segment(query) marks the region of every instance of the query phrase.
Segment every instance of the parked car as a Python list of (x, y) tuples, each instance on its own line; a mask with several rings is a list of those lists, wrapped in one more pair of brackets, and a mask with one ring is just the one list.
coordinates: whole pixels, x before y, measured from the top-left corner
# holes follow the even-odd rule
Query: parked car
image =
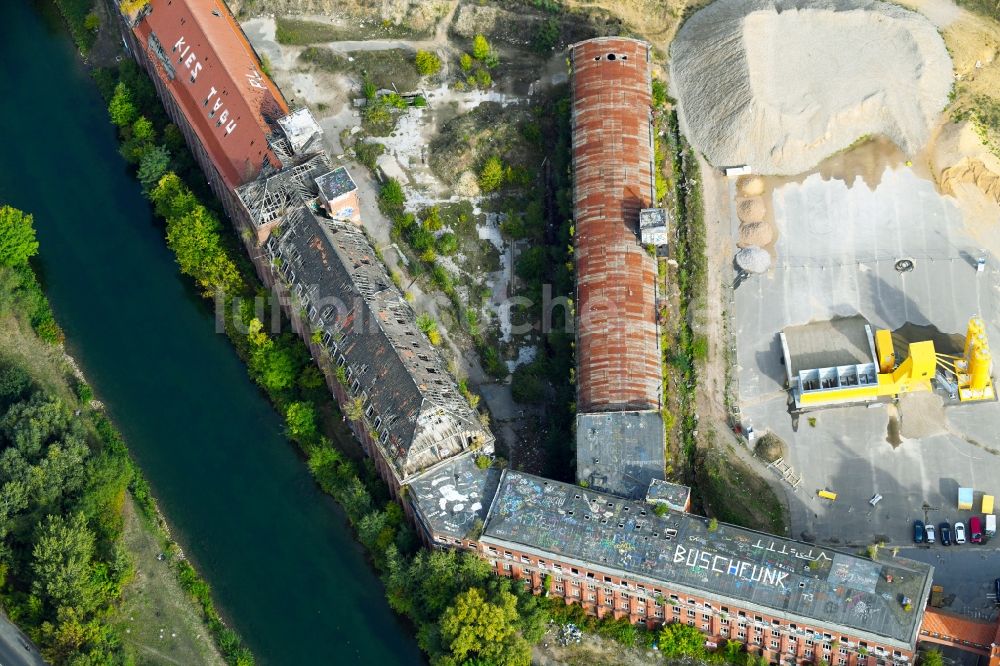
[(996, 578), (994, 582), (995, 594), (995, 601), (996, 605), (1000, 605), (1000, 578)]
[(969, 525), (970, 539), (971, 543), (982, 543), (982, 530), (981, 521), (978, 516), (973, 516), (969, 521)]
[(966, 538), (965, 527), (962, 522), (956, 522), (954, 525), (954, 542), (958, 545), (966, 543)]
[(913, 537), (914, 543), (919, 544), (925, 542), (925, 527), (923, 522), (919, 520), (915, 520), (913, 526)]
[(926, 541), (929, 545), (935, 543), (935, 529), (933, 525), (925, 525), (925, 529), (924, 527)]
[(951, 530), (950, 525), (946, 522), (941, 522), (939, 526), (940, 537), (942, 545), (947, 546), (951, 546)]

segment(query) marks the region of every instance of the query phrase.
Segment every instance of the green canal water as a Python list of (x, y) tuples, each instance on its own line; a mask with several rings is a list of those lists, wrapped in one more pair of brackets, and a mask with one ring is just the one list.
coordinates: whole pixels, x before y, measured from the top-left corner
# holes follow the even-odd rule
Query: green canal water
[(0, 200), (33, 213), (41, 247), (39, 271), (70, 348), (121, 429), (186, 552), (212, 586), (219, 607), (264, 664), (414, 664), (423, 661), (411, 635), (388, 608), (380, 582), (365, 561), (338, 507), (315, 487), (306, 468), (282, 434), (282, 421), (253, 384), (224, 336), (215, 333), (212, 308), (181, 278), (151, 211), (117, 151), (117, 141), (98, 92), (83, 69), (58, 16), (47, 2), (7, 1), (0, 29), (0, 110), (6, 138), (0, 164)]

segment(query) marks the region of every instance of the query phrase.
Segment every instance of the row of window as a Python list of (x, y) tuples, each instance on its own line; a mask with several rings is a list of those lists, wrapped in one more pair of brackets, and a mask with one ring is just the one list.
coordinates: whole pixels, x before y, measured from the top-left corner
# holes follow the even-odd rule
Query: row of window
[[(818, 640), (821, 636), (823, 641), (822, 649), (827, 653), (832, 649), (833, 634), (821, 633), (794, 623), (783, 625), (780, 620), (771, 619), (771, 637), (780, 637), (782, 629), (792, 632), (812, 635)], [(540, 558), (533, 562), (532, 558), (520, 554), (519, 559), (521, 563), (530, 565), (536, 562), (539, 570), (546, 570), (551, 566), (552, 571), (563, 572), (564, 568), (560, 563), (548, 563)], [(627, 589), (635, 589), (642, 593), (648, 592), (643, 584), (633, 584), (624, 579), (614, 579), (610, 576), (602, 576), (605, 583), (619, 585)], [(754, 615), (753, 620), (756, 625), (762, 625), (754, 627), (756, 644), (761, 644), (763, 637), (763, 628), (766, 624), (763, 616)], [(738, 635), (741, 639), (746, 639), (746, 628), (750, 620), (745, 611), (738, 611), (737, 616), (740, 627)], [(839, 655), (848, 655), (848, 647), (854, 645), (848, 636), (840, 636)], [(669, 594), (675, 616), (680, 613), (680, 597), (675, 594)], [(729, 625), (730, 621), (727, 615), (730, 609), (726, 606), (720, 606), (717, 611), (723, 615), (720, 621), (722, 625)], [(623, 604), (622, 609), (627, 611), (630, 597), (627, 593), (619, 592), (619, 596)], [(817, 641), (805, 638), (806, 652), (810, 656)], [(555, 589), (557, 593), (564, 593), (563, 579), (557, 575)], [(688, 624), (693, 625), (697, 614), (695, 610), (687, 609)], [(710, 602), (701, 602), (700, 606), (712, 613), (716, 610)], [(502, 556), (508, 560), (514, 560), (514, 553), (504, 550)], [(858, 649), (869, 650), (869, 645), (864, 641), (858, 641)], [(489, 554), (500, 556), (498, 549), (488, 545)], [(573, 576), (581, 576), (577, 568), (569, 567), (569, 573)], [(879, 646), (871, 649), (877, 653), (885, 654), (888, 652)], [(579, 597), (578, 587), (570, 587), (573, 597)], [(710, 613), (702, 613), (703, 621), (710, 621), (711, 617)], [(606, 595), (613, 596), (614, 592), (613, 588), (605, 588)], [(688, 605), (699, 605), (695, 599), (686, 599)], [(588, 583), (587, 588), (592, 591), (597, 587), (596, 583)], [(799, 638), (794, 635), (788, 635), (793, 645)], [(897, 650), (892, 653), (894, 657), (901, 658), (903, 654)], [(653, 588), (651, 594), (662, 595), (661, 590)], [(613, 599), (605, 599), (605, 605), (613, 606)], [(595, 579), (593, 572), (586, 572), (586, 578)], [(511, 565), (505, 562), (504, 571), (511, 571)], [(654, 599), (654, 606), (661, 607), (659, 599)], [(587, 600), (594, 601), (596, 595), (589, 595)], [(662, 611), (657, 611), (656, 617), (662, 617)], [(640, 604), (641, 613), (645, 612), (644, 606)], [(724, 629), (724, 635), (728, 635), (728, 629)], [(640, 596), (638, 601), (646, 601)], [(708, 630), (708, 625), (703, 626)]]

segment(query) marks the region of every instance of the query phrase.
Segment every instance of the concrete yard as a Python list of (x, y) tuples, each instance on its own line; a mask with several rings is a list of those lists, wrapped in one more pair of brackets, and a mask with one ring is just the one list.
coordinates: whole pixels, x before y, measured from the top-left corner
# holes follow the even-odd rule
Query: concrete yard
[[(993, 493), (1000, 492), (1000, 445), (995, 434), (1000, 423), (1000, 406), (996, 402), (953, 406), (934, 412), (903, 403), (902, 423), (921, 421), (922, 437), (906, 439), (894, 447), (886, 436), (897, 407), (889, 405), (832, 408), (802, 416), (796, 433), (789, 416), (778, 332), (787, 327), (860, 314), (876, 328), (898, 329), (906, 323), (936, 326), (942, 333), (964, 333), (969, 317), (978, 313), (985, 319), (989, 336), (1000, 343), (999, 273), (996, 253), (990, 253), (985, 272), (976, 272), (975, 261), (988, 239), (979, 229), (987, 220), (962, 210), (953, 198), (939, 196), (933, 184), (909, 167), (886, 168), (874, 190), (859, 179), (852, 185), (815, 174), (798, 181), (779, 181), (772, 193), (771, 208), (779, 236), (774, 249), (776, 256), (771, 272), (750, 278), (736, 289), (734, 310), (739, 400), (744, 421), (749, 420), (757, 432), (773, 431), (788, 443), (787, 461), (803, 481), (794, 491), (787, 485), (792, 534), (828, 543), (859, 546), (879, 541), (902, 545), (912, 539), (912, 520), (967, 520), (971, 514), (955, 510), (959, 485)], [(902, 257), (916, 260), (911, 273), (897, 273), (893, 263)], [(835, 502), (816, 497), (821, 488), (838, 493)], [(875, 492), (884, 496), (875, 508), (867, 503)], [(919, 405), (935, 398), (925, 395)], [(734, 237), (738, 224), (733, 214)]]

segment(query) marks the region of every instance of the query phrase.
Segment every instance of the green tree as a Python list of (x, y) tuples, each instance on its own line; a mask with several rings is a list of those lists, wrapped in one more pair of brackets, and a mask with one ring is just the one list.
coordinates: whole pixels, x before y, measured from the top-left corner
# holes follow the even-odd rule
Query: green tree
[(920, 653), (920, 658), (919, 662), (920, 666), (943, 666), (943, 657), (941, 652), (936, 649), (930, 649)]
[(163, 218), (168, 219), (182, 216), (190, 212), (198, 205), (197, 200), (187, 187), (175, 173), (170, 172), (162, 176), (150, 195), (156, 213)]
[(91, 564), (94, 552), (94, 534), (87, 528), (86, 519), (81, 512), (67, 518), (57, 514), (48, 516), (42, 526), (32, 551), (32, 568), (34, 575), (32, 592), (53, 608), (57, 609), (64, 606), (79, 607), (86, 611), (92, 608), (94, 601), (94, 590), (90, 584)]
[(508, 666), (529, 666), (531, 659), (530, 646), (518, 633), (519, 616), (516, 596), (502, 589), (496, 596), (496, 603), (490, 603), (480, 589), (473, 587), (458, 595), (453, 605), (448, 607), (441, 616), (440, 625), (441, 639), (458, 664), (477, 657), (482, 663), (501, 664)]
[(485, 36), (481, 34), (476, 34), (474, 37), (472, 47), (472, 57), (481, 61), (488, 57), (492, 50), (490, 45)]
[(308, 402), (292, 402), (286, 410), (286, 422), (290, 435), (294, 438), (301, 440), (309, 440), (316, 436), (317, 432), (317, 420), (315, 410), (313, 404)]
[(438, 327), (437, 321), (428, 313), (421, 313), (416, 319), (417, 326), (424, 334), (428, 335), (433, 331), (437, 331)]
[(297, 363), (293, 351), (284, 345), (277, 345), (271, 341), (258, 350), (252, 360), (257, 373), (258, 381), (269, 391), (273, 392), (286, 390), (293, 385), (298, 373)]
[(560, 28), (558, 20), (553, 17), (550, 17), (539, 24), (534, 37), (533, 44), (535, 50), (542, 53), (550, 51), (558, 42), (560, 35)]
[(96, 31), (100, 26), (100, 18), (95, 12), (91, 12), (86, 15), (84, 19), (83, 26), (86, 30), (91, 31)]
[(155, 139), (155, 129), (152, 122), (144, 116), (139, 116), (132, 124), (132, 135), (134, 140), (141, 142), (148, 142)]
[(659, 647), (662, 655), (667, 659), (671, 659), (685, 656), (700, 659), (706, 654), (704, 635), (695, 627), (676, 622), (665, 625), (660, 632), (659, 641)]
[(33, 226), (33, 217), (15, 208), (5, 205), (0, 207), (0, 265), (11, 267), (21, 266), (27, 264), (29, 258), (37, 254), (39, 246)]
[(415, 57), (415, 62), (417, 70), (421, 75), (431, 75), (440, 71), (442, 64), (440, 58), (433, 52), (418, 50)]
[(456, 253), (458, 249), (458, 243), (457, 236), (453, 233), (447, 232), (438, 237), (436, 244), (436, 249), (439, 254), (444, 255), (452, 255)]
[(461, 68), (463, 72), (469, 72), (472, 68), (473, 64), (473, 60), (472, 56), (464, 52), (460, 57), (459, 62)]
[(420, 214), (423, 222), (423, 226), (427, 231), (434, 232), (438, 231), (443, 228), (443, 221), (440, 215), (440, 208), (437, 206), (431, 206), (422, 210)]
[(401, 184), (395, 178), (388, 178), (381, 188), (379, 196), (379, 206), (382, 211), (388, 215), (401, 214), (405, 205), (405, 196)]
[(482, 191), (486, 193), (492, 192), (500, 188), (503, 183), (505, 171), (503, 163), (498, 156), (492, 156), (487, 159), (482, 168), (479, 175), (479, 184)]
[(182, 216), (167, 218), (167, 244), (174, 252), (181, 271), (195, 279), (207, 294), (235, 291), (242, 282), (238, 270), (221, 246), (220, 223), (212, 213), (198, 204), (194, 209)]
[(119, 127), (125, 127), (131, 124), (136, 118), (138, 114), (136, 107), (132, 99), (132, 94), (130, 90), (124, 82), (119, 82), (116, 86), (113, 95), (109, 104), (109, 114), (113, 123)]
[(357, 422), (357, 421), (361, 421), (364, 416), (364, 403), (360, 397), (355, 397), (348, 401), (348, 403), (344, 409), (344, 413), (349, 420)]
[(652, 81), (652, 101), (654, 107), (664, 107), (667, 101), (667, 85), (663, 80), (654, 78)]
[(475, 78), (475, 82), (477, 86), (484, 89), (489, 88), (492, 84), (492, 78), (489, 72), (485, 69), (481, 69), (476, 72)]
[(144, 189), (148, 191), (155, 186), (166, 173), (170, 163), (170, 153), (165, 146), (160, 145), (153, 147), (145, 152), (141, 158), (137, 176)]

